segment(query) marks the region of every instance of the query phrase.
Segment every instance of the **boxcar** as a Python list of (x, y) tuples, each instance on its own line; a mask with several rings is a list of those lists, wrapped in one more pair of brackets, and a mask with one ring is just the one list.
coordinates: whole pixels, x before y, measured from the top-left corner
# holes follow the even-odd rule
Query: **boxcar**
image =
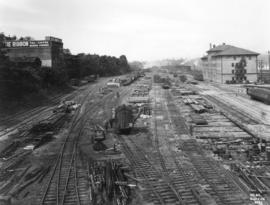
[(122, 105), (118, 107), (117, 107), (115, 111), (115, 128), (117, 129), (118, 133), (123, 134), (129, 134), (133, 125), (133, 114), (132, 109), (130, 106)]

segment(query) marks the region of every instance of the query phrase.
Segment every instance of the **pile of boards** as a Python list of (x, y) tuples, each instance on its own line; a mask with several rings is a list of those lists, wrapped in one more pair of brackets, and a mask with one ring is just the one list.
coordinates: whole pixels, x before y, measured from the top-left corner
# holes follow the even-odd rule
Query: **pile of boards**
[(197, 125), (207, 125), (208, 124), (206, 120), (205, 121), (204, 117), (198, 114), (194, 113), (195, 114), (191, 114), (190, 117), (192, 119), (193, 123), (195, 123)]

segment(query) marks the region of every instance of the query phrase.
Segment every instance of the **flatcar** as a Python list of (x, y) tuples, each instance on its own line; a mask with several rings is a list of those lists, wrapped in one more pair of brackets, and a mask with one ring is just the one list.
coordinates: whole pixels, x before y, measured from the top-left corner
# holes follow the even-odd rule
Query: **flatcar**
[(270, 90), (265, 88), (253, 88), (249, 87), (248, 89), (247, 87), (247, 94), (253, 99), (258, 100), (266, 104), (270, 104)]

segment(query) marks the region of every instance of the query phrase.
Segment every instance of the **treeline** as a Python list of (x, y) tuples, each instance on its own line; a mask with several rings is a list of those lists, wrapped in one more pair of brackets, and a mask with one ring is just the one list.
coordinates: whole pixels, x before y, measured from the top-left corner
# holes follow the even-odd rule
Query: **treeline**
[[(24, 63), (12, 62), (2, 50), (1, 50), (4, 40), (14, 40), (17, 38), (7, 36), (3, 33), (0, 33), (0, 90), (1, 100), (17, 100), (26, 96), (32, 93), (39, 93), (44, 90), (52, 90), (56, 88), (61, 88), (68, 87), (70, 80), (74, 78), (82, 79), (86, 76), (91, 75), (108, 76), (124, 74), (130, 71), (130, 68), (126, 57), (123, 55), (118, 58), (110, 56), (103, 56), (87, 54), (82, 53), (77, 55), (73, 55), (66, 49), (58, 66), (52, 68), (46, 67), (42, 67), (40, 63)], [(31, 39), (31, 37), (27, 37), (25, 38)]]
[(67, 54), (64, 55), (64, 66), (67, 74), (69, 78), (82, 78), (89, 75), (110, 76), (116, 75), (120, 75), (125, 73), (130, 72), (130, 69), (126, 56), (123, 55), (118, 58), (110, 56), (101, 56), (94, 54), (95, 55), (81, 53), (77, 55)]
[(63, 69), (53, 69), (46, 67), (42, 67), (38, 65), (33, 65), (23, 66), (19, 64), (13, 62), (8, 59), (4, 53), (0, 51), (0, 89), (1, 101), (9, 101), (20, 100), (27, 97), (30, 94), (41, 94), (42, 91), (50, 89), (58, 88), (62, 88), (67, 87), (68, 77)]

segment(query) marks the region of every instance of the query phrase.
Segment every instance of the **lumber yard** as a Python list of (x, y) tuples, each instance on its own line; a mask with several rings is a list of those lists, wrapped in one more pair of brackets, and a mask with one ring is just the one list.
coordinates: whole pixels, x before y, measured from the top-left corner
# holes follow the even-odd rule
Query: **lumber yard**
[(102, 77), (98, 79), (94, 76), (89, 76), (84, 83), (80, 83), (72, 93), (54, 98), (54, 105), (38, 107), (28, 112), (22, 112), (1, 120), (0, 171), (0, 204), (95, 204), (111, 204), (115, 205), (144, 204), (228, 205), (259, 204), (269, 204), (270, 178), (270, 148), (268, 119), (267, 88), (224, 84), (224, 85), (195, 80), (186, 72), (175, 74), (163, 69), (154, 69), (141, 72), (135, 72), (124, 76)]

